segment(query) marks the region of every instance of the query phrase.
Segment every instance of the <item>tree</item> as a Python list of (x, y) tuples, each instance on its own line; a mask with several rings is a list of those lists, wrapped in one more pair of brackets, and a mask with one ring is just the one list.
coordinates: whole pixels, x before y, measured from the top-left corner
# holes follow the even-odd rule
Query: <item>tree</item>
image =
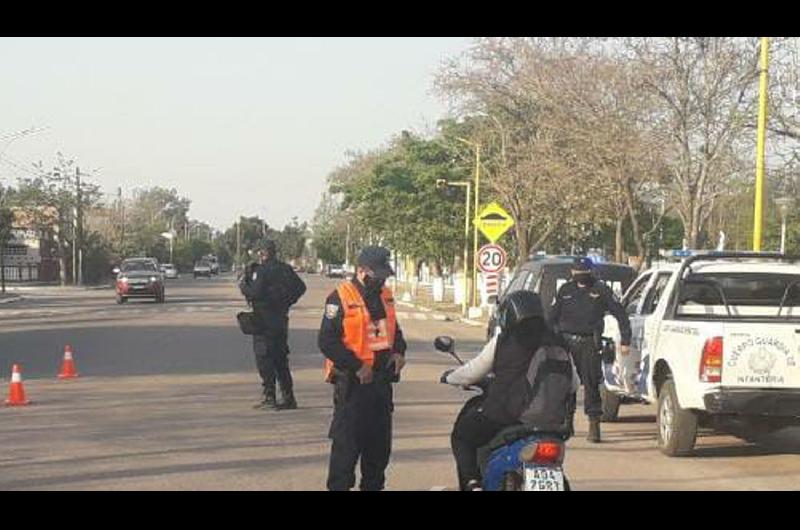
[(671, 177), (666, 187), (674, 207), (684, 226), (686, 242), (689, 247), (697, 247), (700, 234), (711, 214), (713, 201), (723, 192), (731, 177), (744, 169), (740, 153), (752, 144), (749, 125), (755, 121), (759, 47), (757, 39), (692, 37), (624, 39), (624, 47), (639, 63), (643, 88), (656, 96), (655, 125), (669, 133), (665, 138)]
[(439, 192), (436, 186), (437, 179), (461, 180), (467, 177), (458, 161), (454, 160), (451, 147), (436, 139), (425, 139), (404, 130), (383, 152), (354, 159), (350, 171), (341, 171), (333, 176), (331, 190), (342, 194), (342, 208), (362, 233), (366, 230), (366, 242), (390, 246), (396, 252), (430, 262), (436, 274), (441, 274), (444, 267), (451, 264), (463, 245), (463, 198)]
[(435, 83), (439, 93), (452, 102), (463, 118), (461, 129), (471, 129), (470, 140), (481, 145), (485, 162), (484, 181), (490, 191), (512, 215), (515, 221), (515, 237), (519, 256), (526, 256), (540, 248), (569, 220), (577, 224), (594, 219), (594, 214), (588, 206), (588, 191), (579, 185), (577, 162), (561, 129), (547, 114), (549, 109), (542, 104), (536, 87), (548, 84), (546, 62), (558, 60), (563, 54), (560, 48), (550, 46), (549, 50), (539, 41), (522, 39), (479, 39), (463, 56), (453, 59), (440, 71)]
[(298, 259), (303, 255), (308, 230), (307, 223), (299, 223), (297, 217), (293, 217), (291, 222), (285, 226), (283, 230), (278, 234), (276, 244), (278, 255), (281, 259), (286, 261)]

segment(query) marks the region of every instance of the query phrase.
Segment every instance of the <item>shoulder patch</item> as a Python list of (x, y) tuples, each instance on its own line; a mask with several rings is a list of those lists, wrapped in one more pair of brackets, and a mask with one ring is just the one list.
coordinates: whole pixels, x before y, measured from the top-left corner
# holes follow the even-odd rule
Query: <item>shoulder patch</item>
[(325, 318), (329, 319), (334, 319), (338, 314), (339, 310), (339, 306), (335, 304), (326, 304), (325, 309)]

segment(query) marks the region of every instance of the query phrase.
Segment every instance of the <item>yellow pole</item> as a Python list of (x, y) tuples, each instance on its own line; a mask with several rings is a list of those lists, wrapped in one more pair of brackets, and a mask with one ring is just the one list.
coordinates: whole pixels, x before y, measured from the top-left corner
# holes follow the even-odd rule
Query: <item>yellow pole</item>
[[(478, 240), (478, 232), (477, 223), (473, 223), (474, 227), (474, 234), (473, 257), (472, 267), (473, 271), (473, 288), (472, 292), (473, 296), (473, 307), (477, 307), (478, 292), (477, 279), (477, 262)], [(479, 211), (479, 181), (480, 175), (479, 171), (480, 165), (480, 143), (475, 143), (476, 157), (475, 182), (475, 207), (474, 212), (476, 219)]]
[(759, 107), (757, 141), (756, 180), (754, 215), (753, 250), (760, 251), (762, 246), (762, 228), (763, 216), (765, 153), (765, 144), (767, 113), (767, 89), (768, 51), (769, 43), (767, 37), (762, 37), (761, 42), (759, 101)]

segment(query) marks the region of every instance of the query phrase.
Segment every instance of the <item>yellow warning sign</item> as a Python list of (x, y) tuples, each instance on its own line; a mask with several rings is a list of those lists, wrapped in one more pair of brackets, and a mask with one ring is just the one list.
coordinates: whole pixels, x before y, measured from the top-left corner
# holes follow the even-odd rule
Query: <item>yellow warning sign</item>
[(515, 223), (510, 214), (503, 209), (497, 202), (492, 202), (483, 209), (474, 220), (477, 227), (486, 238), (492, 243), (496, 242), (504, 233), (512, 227)]

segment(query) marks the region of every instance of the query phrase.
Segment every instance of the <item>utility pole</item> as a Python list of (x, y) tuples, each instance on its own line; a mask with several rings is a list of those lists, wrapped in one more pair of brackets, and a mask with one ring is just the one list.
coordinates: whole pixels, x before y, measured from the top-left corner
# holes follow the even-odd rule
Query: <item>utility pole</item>
[(349, 263), (350, 241), (350, 223), (348, 222), (346, 226), (346, 234), (345, 263), (346, 269), (347, 267), (349, 271)]
[(241, 223), (242, 217), (240, 216), (237, 224), (236, 247), (236, 262), (241, 266)]
[(754, 214), (753, 251), (761, 251), (762, 243), (762, 235), (764, 184), (765, 148), (767, 112), (767, 81), (769, 41), (767, 37), (761, 37), (760, 71), (758, 128), (757, 135), (756, 180)]
[(77, 274), (78, 265), (77, 260), (78, 238), (78, 216), (77, 195), (78, 181), (77, 170), (76, 173), (76, 184), (75, 196), (76, 200), (73, 207), (72, 224), (72, 284), (77, 286), (78, 272)]
[(82, 196), (79, 167), (76, 166), (76, 226), (77, 232), (76, 236), (77, 248), (77, 285), (83, 285), (82, 264), (83, 229)]
[(124, 204), (122, 196), (122, 188), (118, 186), (118, 200), (120, 212), (120, 254), (124, 253), (124, 239), (125, 229)]

